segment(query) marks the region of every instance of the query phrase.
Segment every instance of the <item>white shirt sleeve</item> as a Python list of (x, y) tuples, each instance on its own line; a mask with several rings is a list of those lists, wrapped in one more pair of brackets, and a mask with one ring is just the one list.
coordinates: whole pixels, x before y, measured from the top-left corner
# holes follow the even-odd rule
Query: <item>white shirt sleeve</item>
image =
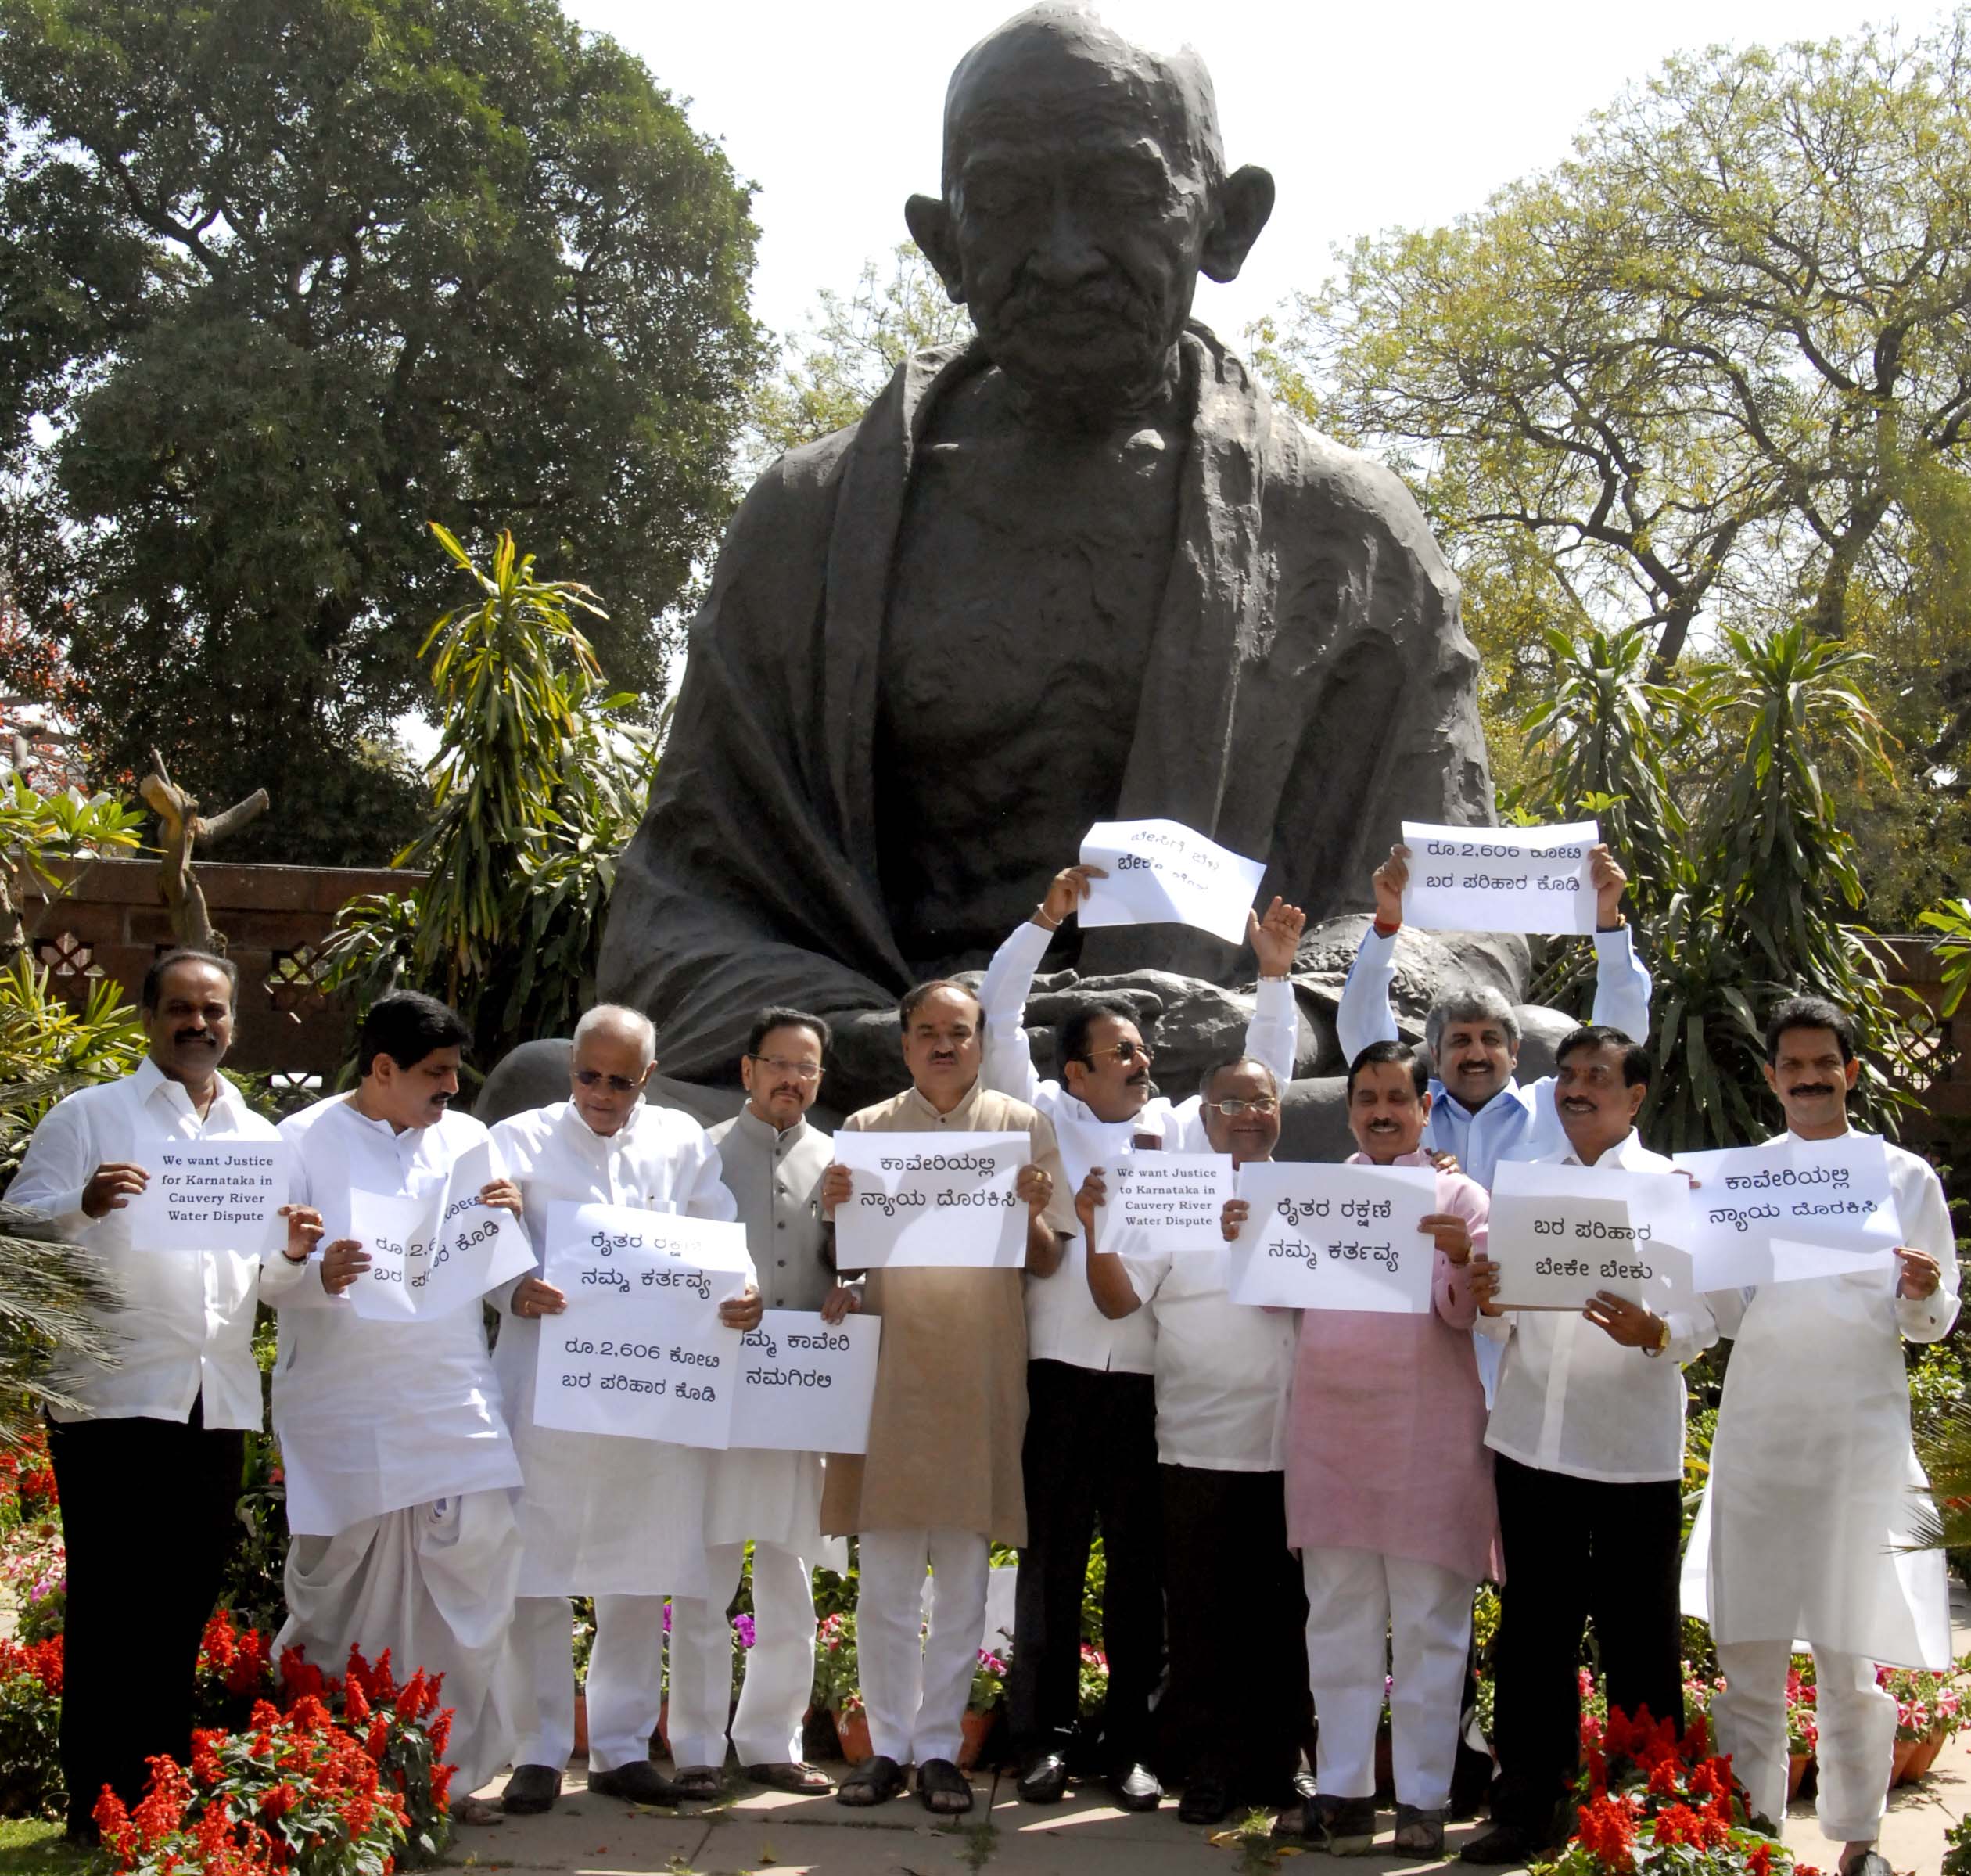
[(1614, 1027), (1637, 1043), (1647, 1042), (1649, 1033), (1649, 1013), (1653, 990), (1652, 977), (1634, 951), (1632, 929), (1627, 924), (1612, 932), (1596, 932), (1593, 938), (1597, 958), (1596, 984), (1591, 1019), (1594, 1024)]
[(697, 1161), (687, 1181), (688, 1193), (681, 1209), (690, 1217), (712, 1221), (731, 1222), (738, 1220), (736, 1199), (723, 1181), (723, 1165), (718, 1150), (702, 1131), (694, 1148)]
[(1693, 1297), (1686, 1309), (1671, 1312), (1666, 1318), (1670, 1331), (1670, 1341), (1657, 1359), (1673, 1362), (1682, 1367), (1718, 1340), (1719, 1325), (1706, 1296)]
[(84, 1242), (95, 1222), (82, 1209), (83, 1191), (95, 1170), (90, 1130), (83, 1105), (72, 1097), (57, 1102), (36, 1127), (6, 1196), (9, 1202), (46, 1215), (63, 1237), (70, 1242)]
[(1283, 1091), (1293, 1079), (1298, 1044), (1298, 1016), (1291, 979), (1269, 979), (1262, 978), (1257, 985), (1255, 1010), (1245, 1034), (1244, 1054), (1264, 1063), (1273, 1072)]
[(984, 1087), (1036, 1105), (1040, 1091), (1022, 1018), (1033, 976), (1054, 933), (1029, 919), (1017, 927), (997, 950), (981, 984), (979, 995), (986, 1025), (980, 1077)]
[(1365, 932), (1344, 987), (1337, 1012), (1337, 1032), (1345, 1062), (1352, 1064), (1362, 1050), (1375, 1042), (1398, 1040), (1398, 1033), (1390, 1000), (1395, 976), (1394, 954), (1398, 933), (1380, 934), (1372, 922)]
[(1905, 1239), (1909, 1248), (1923, 1250), (1937, 1260), (1942, 1276), (1938, 1289), (1927, 1298), (1896, 1297), (1898, 1328), (1905, 1339), (1919, 1343), (1940, 1341), (1953, 1327), (1959, 1311), (1961, 1276), (1948, 1208), (1940, 1181), (1933, 1170), (1923, 1165), (1916, 1169), (1921, 1177), (1904, 1181), (1905, 1190), (1897, 1193)]

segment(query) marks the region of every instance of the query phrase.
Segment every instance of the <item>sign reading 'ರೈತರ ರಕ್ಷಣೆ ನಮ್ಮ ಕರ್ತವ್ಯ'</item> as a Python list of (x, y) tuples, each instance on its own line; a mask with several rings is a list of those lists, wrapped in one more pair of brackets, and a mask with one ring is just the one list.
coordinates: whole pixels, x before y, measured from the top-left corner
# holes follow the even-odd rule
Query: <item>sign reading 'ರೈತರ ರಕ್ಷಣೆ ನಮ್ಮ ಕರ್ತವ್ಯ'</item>
[(1242, 943), (1265, 872), (1264, 863), (1240, 855), (1172, 820), (1095, 823), (1082, 840), (1081, 863), (1101, 868), (1104, 876), (1090, 880), (1089, 894), (1077, 911), (1083, 929), (1108, 925), (1174, 922), (1204, 930), (1232, 944)]
[(1018, 1173), (1031, 1158), (1031, 1141), (1025, 1133), (862, 1132), (843, 1129), (835, 1135), (835, 1159), (850, 1172), (851, 1195), (835, 1209), (837, 1268), (845, 1270), (892, 1267), (1021, 1268), (1026, 1255), (1028, 1209), (1014, 1191)]
[(1590, 877), (1591, 850), (1599, 841), (1598, 823), (1591, 821), (1542, 827), (1462, 827), (1402, 822), (1403, 840), (1409, 850), (1409, 882), (1403, 895), (1403, 922), (1416, 929), (1514, 933), (1540, 935), (1592, 934), (1596, 925), (1596, 894)]
[(1257, 1306), (1422, 1314), (1431, 1308), (1436, 1252), (1434, 1238), (1420, 1230), (1420, 1220), (1436, 1211), (1437, 1175), (1432, 1169), (1269, 1161), (1239, 1168), (1237, 1195), (1248, 1202), (1249, 1215), (1228, 1251), (1228, 1285), (1233, 1300)]

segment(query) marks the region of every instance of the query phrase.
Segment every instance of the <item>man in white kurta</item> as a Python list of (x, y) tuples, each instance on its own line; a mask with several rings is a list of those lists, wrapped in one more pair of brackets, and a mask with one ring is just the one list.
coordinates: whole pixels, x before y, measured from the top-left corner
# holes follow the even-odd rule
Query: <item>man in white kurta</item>
[(275, 1648), (301, 1647), (312, 1665), (339, 1674), (353, 1645), (373, 1661), (387, 1648), (400, 1678), (418, 1667), (445, 1676), (442, 1698), (455, 1712), (448, 1756), (456, 1768), (452, 1815), (462, 1822), (498, 1822), (497, 1810), (469, 1795), (504, 1762), (513, 1740), (516, 1688), (505, 1655), (521, 1551), (510, 1498), (521, 1473), (501, 1411), (477, 1295), (433, 1317), (384, 1321), (360, 1315), (346, 1292), (372, 1260), (350, 1232), (352, 1191), (427, 1202), (433, 1220), (452, 1204), (482, 1202), (519, 1213), (519, 1194), (501, 1177), (483, 1126), (451, 1110), (466, 1027), (446, 1006), (415, 992), (397, 992), (372, 1005), (358, 1038), (359, 1087), (295, 1115), (279, 1130), (294, 1149), (293, 1199), (321, 1214), (324, 1239), (304, 1264), (270, 1263), (261, 1286), (281, 1315), (272, 1411), (285, 1473), (290, 1544), (284, 1586), (289, 1614)]
[[(543, 1318), (561, 1313), (566, 1299), (538, 1275), (523, 1278), (501, 1299), (504, 1313), (494, 1361), (526, 1482), (517, 1505), (523, 1545), (513, 1644), (533, 1695), (502, 1805), (511, 1813), (544, 1812), (558, 1796), (574, 1731), (570, 1596), (594, 1597), (597, 1628), (587, 1682), (589, 1788), (641, 1803), (672, 1803), (693, 1793), (660, 1775), (648, 1759), (662, 1697), (665, 1594), (703, 1594), (705, 1451), (663, 1441), (543, 1428), (534, 1422), (533, 1400)], [(654, 1066), (654, 1033), (641, 1013), (606, 1004), (588, 1011), (576, 1027), (569, 1099), (499, 1122), (493, 1137), (501, 1161), (519, 1185), (537, 1258), (547, 1262), (549, 1208), (557, 1202), (612, 1204), (724, 1222), (737, 1215), (715, 1151), (699, 1123), (679, 1111), (646, 1105), (641, 1094)]]
[[(1709, 1617), (1727, 1687), (1712, 1708), (1721, 1746), (1731, 1753), (1754, 1813), (1778, 1820), (1786, 1802), (1786, 1678), (1793, 1644), (1804, 1641), (1815, 1655), (1819, 1768), (1818, 1812), (1824, 1835), (1842, 1845), (1842, 1876), (1887, 1876), (1888, 1865), (1874, 1852), (1894, 1752), (1897, 1708), (1876, 1680), (1876, 1664), (1944, 1669), (1952, 1659), (1944, 1553), (1907, 1548), (1930, 1503), (1913, 1447), (1901, 1340), (1933, 1342), (1948, 1333), (1958, 1314), (1959, 1275), (1948, 1209), (1937, 1173), (1918, 1156), (1884, 1142), (1903, 1242), (1893, 1267), (1721, 1292), (1709, 1299), (1723, 1334), (1734, 1338), (1711, 1460), (1709, 1490), (1686, 1570), (1686, 1608)], [(1851, 1019), (1823, 999), (1801, 997), (1783, 1004), (1768, 1025), (1766, 1074), (1790, 1124), (1766, 1150), (1800, 1164), (1848, 1133), (1845, 1103), (1859, 1069)]]
[[(817, 1453), (734, 1449), (709, 1455), (705, 1530), (711, 1594), (673, 1601), (670, 1647), (670, 1741), (681, 1778), (723, 1765), (728, 1736), (749, 1777), (778, 1789), (812, 1794), (832, 1790), (832, 1780), (802, 1759), (802, 1718), (812, 1698), (815, 1627), (811, 1571), (817, 1560), (838, 1571), (846, 1569), (846, 1544), (819, 1532), (823, 1462)], [(709, 1130), (744, 1224), (766, 1309), (817, 1312), (833, 1287), (832, 1228), (821, 1217), (818, 1192), (833, 1152), (831, 1137), (805, 1120), (820, 1087), (829, 1031), (823, 1019), (784, 1008), (766, 1010), (756, 1020), (740, 1069), (748, 1099), (738, 1116)], [(727, 1612), (745, 1569), (747, 1542), (752, 1542), (752, 1633), (737, 1711), (730, 1706), (734, 1637)]]

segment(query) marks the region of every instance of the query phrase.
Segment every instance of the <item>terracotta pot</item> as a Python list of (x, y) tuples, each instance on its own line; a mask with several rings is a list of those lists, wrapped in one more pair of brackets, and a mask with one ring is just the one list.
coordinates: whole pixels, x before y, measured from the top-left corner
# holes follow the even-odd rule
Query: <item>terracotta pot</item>
[(844, 1759), (851, 1765), (859, 1764), (874, 1755), (867, 1712), (862, 1709), (852, 1712), (838, 1711), (835, 1715), (836, 1730)]
[(1936, 1729), (1923, 1739), (1915, 1742), (1915, 1748), (1904, 1770), (1905, 1781), (1913, 1781), (1922, 1778), (1931, 1770), (1945, 1742), (1945, 1735), (1941, 1729)]
[(1801, 1784), (1813, 1760), (1813, 1754), (1804, 1752), (1790, 1755), (1787, 1790), (1787, 1799), (1790, 1802), (1798, 1795)]
[(1898, 1741), (1896, 1744), (1887, 1788), (1892, 1790), (1905, 1781), (1911, 1759), (1922, 1742), (1916, 1741)]
[(588, 1733), (585, 1693), (579, 1689), (574, 1697), (573, 1751), (576, 1755), (586, 1756), (588, 1749)]
[(996, 1716), (993, 1712), (967, 1709), (961, 1718), (961, 1744), (957, 1763), (960, 1770), (968, 1770), (976, 1766)]

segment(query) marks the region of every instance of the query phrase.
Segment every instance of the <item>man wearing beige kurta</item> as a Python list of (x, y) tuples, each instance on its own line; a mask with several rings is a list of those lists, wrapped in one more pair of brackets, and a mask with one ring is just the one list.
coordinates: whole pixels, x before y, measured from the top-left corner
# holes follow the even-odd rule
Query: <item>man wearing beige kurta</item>
[[(1051, 1123), (1028, 1105), (978, 1086), (983, 1018), (976, 997), (961, 985), (921, 985), (903, 1000), (903, 1055), (914, 1085), (903, 1094), (849, 1116), (845, 1130), (892, 1132), (1027, 1132), (1033, 1150), (1014, 1188), (1029, 1216), (1026, 1270), (899, 1268), (871, 1272), (863, 1295), (838, 1288), (824, 1314), (859, 1306), (884, 1318), (867, 1455), (829, 1457), (821, 1514), (824, 1531), (860, 1536), (858, 1655), (874, 1756), (843, 1782), (838, 1797), (847, 1804), (880, 1803), (903, 1788), (903, 1766), (914, 1759), (925, 1807), (946, 1815), (970, 1810), (972, 1792), (956, 1766), (962, 1718), (983, 1628), (991, 1540), (1018, 1545), (1026, 1536), (1021, 1460), (1027, 1411), (1025, 1283), (1051, 1276), (1074, 1218)], [(852, 1195), (849, 1169), (836, 1164), (824, 1178), (821, 1202), (828, 1214)], [(935, 1581), (928, 1634), (919, 1641), (926, 1563)]]

